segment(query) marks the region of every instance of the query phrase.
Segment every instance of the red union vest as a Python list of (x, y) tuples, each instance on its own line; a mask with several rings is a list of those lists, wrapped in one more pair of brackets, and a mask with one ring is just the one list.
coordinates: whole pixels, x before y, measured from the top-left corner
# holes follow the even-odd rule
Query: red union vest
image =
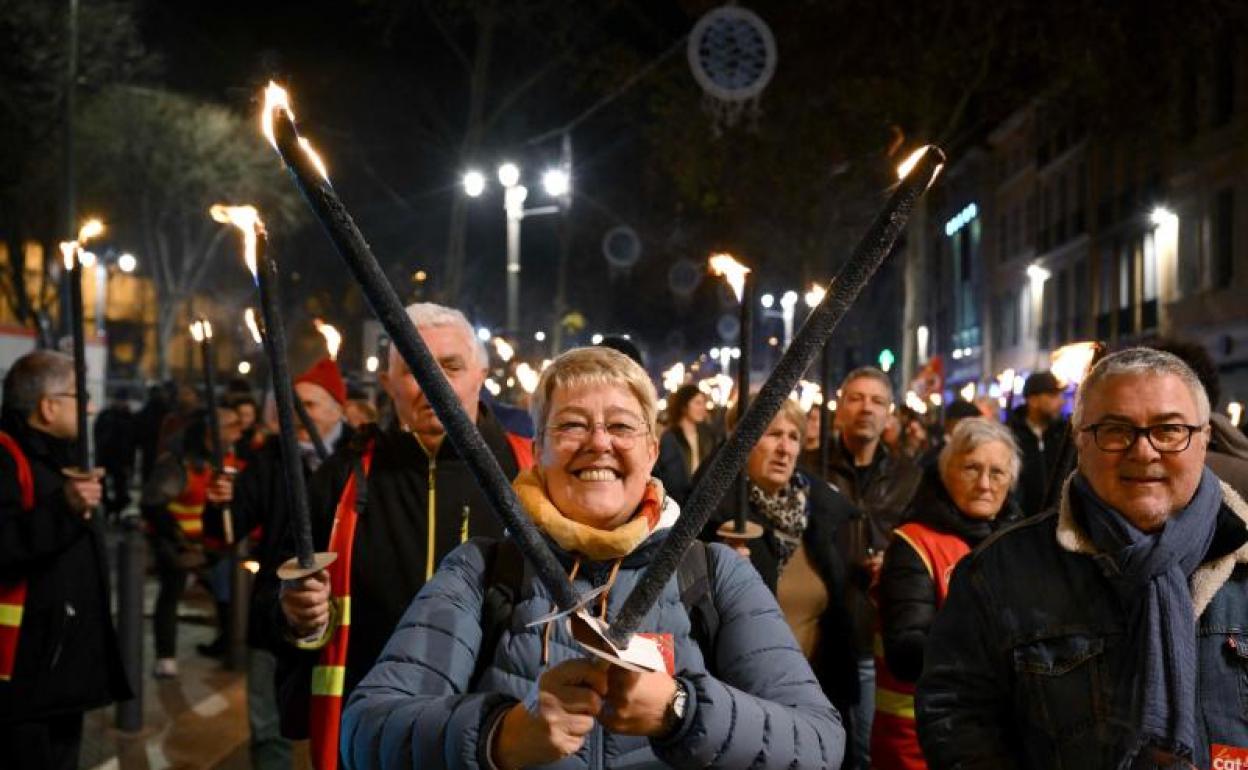
[[(13, 675), (27, 591), (27, 580), (21, 579), (13, 582), (0, 582), (0, 681), (10, 681)], [(20, 501), (23, 512), (32, 512), (35, 506), (35, 491), (32, 471), (29, 463), (17, 442), (7, 433), (0, 431), (0, 446), (12, 456), (16, 465), (17, 478), (21, 496)]]
[[(872, 729), (870, 752), (873, 766), (893, 770), (923, 770), (927, 767), (918, 741), (915, 720), (914, 683), (899, 681), (889, 670), (884, 658), (882, 635), (877, 621), (874, 643), (874, 656), (876, 676), (876, 707)], [(942, 606), (947, 596), (951, 575), (956, 564), (971, 551), (970, 546), (958, 536), (936, 530), (917, 522), (909, 522), (894, 530), (894, 536), (906, 542), (919, 555), (933, 581), (938, 609)]]

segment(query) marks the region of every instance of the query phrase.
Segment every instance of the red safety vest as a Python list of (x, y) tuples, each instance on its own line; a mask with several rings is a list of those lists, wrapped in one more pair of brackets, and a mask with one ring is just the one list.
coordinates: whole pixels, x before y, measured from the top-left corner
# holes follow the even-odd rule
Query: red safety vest
[[(27, 592), (27, 580), (20, 579), (13, 582), (0, 582), (0, 681), (10, 681), (13, 675)], [(21, 508), (26, 513), (32, 512), (35, 506), (35, 493), (33, 475), (29, 462), (16, 441), (6, 433), (0, 430), (0, 446), (12, 456), (15, 462), (20, 493)]]
[[(915, 720), (914, 683), (900, 681), (894, 677), (885, 662), (881, 632), (877, 621), (874, 639), (874, 655), (876, 678), (875, 709), (870, 748), (872, 767), (882, 770), (924, 770), (927, 766), (918, 741)], [(920, 557), (933, 581), (938, 609), (942, 606), (947, 596), (951, 575), (956, 564), (971, 551), (970, 546), (958, 536), (936, 530), (917, 522), (909, 522), (894, 530), (894, 535), (909, 544)]]
[[(359, 474), (352, 472), (337, 503), (328, 549), (338, 557), (327, 569), (330, 577), (332, 603), (330, 640), (321, 649), (317, 664), (312, 670), (310, 694), (309, 731), (311, 761), (316, 770), (334, 770), (338, 767), (340, 728), (351, 615), (351, 595), (350, 582), (354, 537), (358, 516), (356, 508)], [(519, 470), (526, 470), (533, 465), (532, 440), (507, 432), (506, 437), (515, 457)], [(362, 473), (366, 480), (370, 470), (375, 443), (370, 441), (361, 457)], [(460, 541), (468, 538), (466, 518)], [(434, 516), (432, 504), (428, 516)], [(434, 540), (431, 530), (430, 548)], [(430, 497), (434, 494), (431, 484)]]
[[(200, 468), (185, 464), (186, 482), (182, 490), (176, 498), (167, 504), (167, 509), (188, 539), (195, 542), (203, 540), (203, 513), (207, 500), (207, 490), (216, 472), (211, 465), (206, 464)], [(227, 454), (223, 460), (224, 466), (240, 470), (245, 465), (232, 454)], [(213, 541), (205, 544), (211, 547), (219, 547), (224, 544)]]

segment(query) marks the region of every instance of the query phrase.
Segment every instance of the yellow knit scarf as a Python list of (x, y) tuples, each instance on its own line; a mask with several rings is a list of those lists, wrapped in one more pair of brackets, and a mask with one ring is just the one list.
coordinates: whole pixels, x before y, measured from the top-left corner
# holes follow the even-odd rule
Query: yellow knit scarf
[(556, 507), (547, 495), (536, 469), (522, 471), (512, 483), (522, 505), (534, 522), (562, 548), (596, 561), (619, 558), (628, 555), (648, 537), (657, 522), (662, 500), (661, 488), (651, 480), (637, 512), (629, 521), (613, 530), (601, 530), (567, 519)]

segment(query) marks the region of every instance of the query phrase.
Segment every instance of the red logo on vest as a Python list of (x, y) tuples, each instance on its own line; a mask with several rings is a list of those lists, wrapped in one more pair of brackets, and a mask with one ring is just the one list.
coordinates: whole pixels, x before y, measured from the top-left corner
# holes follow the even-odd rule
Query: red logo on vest
[(1211, 766), (1213, 770), (1248, 770), (1248, 748), (1244, 748), (1220, 744), (1212, 744), (1212, 762)]

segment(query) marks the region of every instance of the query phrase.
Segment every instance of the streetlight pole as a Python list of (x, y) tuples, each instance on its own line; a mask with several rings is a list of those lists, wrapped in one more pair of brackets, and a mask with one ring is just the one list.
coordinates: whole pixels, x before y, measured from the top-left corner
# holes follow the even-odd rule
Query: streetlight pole
[(525, 214), (523, 204), (527, 196), (527, 188), (520, 185), (513, 185), (506, 188), (504, 205), (506, 214), (506, 289), (507, 293), (506, 326), (510, 333), (516, 334), (520, 331), (519, 316), (519, 296), (521, 267), (520, 260), (520, 227)]

